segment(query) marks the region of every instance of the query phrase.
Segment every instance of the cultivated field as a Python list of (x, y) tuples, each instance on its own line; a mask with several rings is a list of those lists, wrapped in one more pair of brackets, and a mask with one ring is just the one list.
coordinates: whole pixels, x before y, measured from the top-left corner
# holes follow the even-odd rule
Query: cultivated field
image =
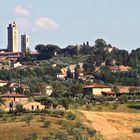
[(103, 136), (105, 140), (140, 140), (140, 133), (133, 133), (132, 130), (133, 127), (140, 127), (140, 114), (138, 113), (125, 113), (107, 112), (99, 112), (85, 111), (81, 111), (85, 116), (89, 122), (91, 122), (92, 127), (101, 133)]

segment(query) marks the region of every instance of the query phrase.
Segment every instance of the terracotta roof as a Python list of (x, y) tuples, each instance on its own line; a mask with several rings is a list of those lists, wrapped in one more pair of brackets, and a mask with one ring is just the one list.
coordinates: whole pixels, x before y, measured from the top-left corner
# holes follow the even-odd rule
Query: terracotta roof
[(1, 80), (0, 79), (0, 83), (7, 83), (7, 81)]
[(114, 95), (116, 94), (112, 91), (107, 91), (105, 92), (105, 91), (101, 93), (103, 94), (110, 95)]
[(20, 94), (19, 94), (15, 92), (11, 92), (13, 93), (8, 92), (8, 93), (0, 95), (0, 97), (16, 97), (23, 98), (27, 97), (27, 96)]
[(94, 84), (92, 85), (87, 85), (83, 87), (85, 88), (111, 88), (111, 86), (100, 84)]

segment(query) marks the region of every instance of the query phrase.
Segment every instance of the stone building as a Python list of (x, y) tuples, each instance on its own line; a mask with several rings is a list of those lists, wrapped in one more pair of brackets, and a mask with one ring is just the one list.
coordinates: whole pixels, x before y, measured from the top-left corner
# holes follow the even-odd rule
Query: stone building
[(25, 34), (23, 35), (21, 35), (21, 52), (23, 53), (27, 53), (29, 50), (29, 36)]
[(8, 34), (8, 52), (18, 52), (18, 31), (17, 26), (15, 22), (11, 23), (13, 24), (9, 24), (8, 28), (7, 26)]

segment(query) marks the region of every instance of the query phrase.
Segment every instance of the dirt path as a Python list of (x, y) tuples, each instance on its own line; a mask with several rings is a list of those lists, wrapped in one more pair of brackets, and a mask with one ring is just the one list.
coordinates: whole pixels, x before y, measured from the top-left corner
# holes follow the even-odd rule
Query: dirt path
[(98, 131), (103, 135), (106, 140), (140, 140), (140, 133), (138, 134), (132, 132), (132, 128), (135, 127), (140, 127), (140, 114), (130, 113), (121, 113), (103, 112), (97, 112), (85, 111), (81, 111), (85, 116), (87, 119), (87, 120), (91, 121), (91, 123), (92, 127)]

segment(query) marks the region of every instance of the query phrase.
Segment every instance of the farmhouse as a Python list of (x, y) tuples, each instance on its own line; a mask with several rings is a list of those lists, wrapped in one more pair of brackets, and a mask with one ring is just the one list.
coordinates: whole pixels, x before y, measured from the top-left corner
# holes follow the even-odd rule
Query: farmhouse
[(101, 93), (110, 92), (111, 94), (112, 88), (112, 87), (107, 85), (99, 84), (94, 84), (92, 85), (88, 85), (84, 86), (83, 91), (83, 93), (84, 95), (89, 94), (96, 96), (100, 96), (103, 94)]
[(8, 82), (3, 80), (0, 80), (0, 87), (2, 87), (8, 84)]
[(4, 110), (7, 111), (10, 109), (15, 109), (17, 104), (23, 104), (21, 105), (28, 103), (29, 101), (28, 97), (24, 95), (13, 92), (12, 93), (8, 92), (8, 93), (0, 95), (0, 98), (1, 96), (4, 100), (5, 101), (4, 106)]
[(24, 104), (23, 107), (24, 108), (27, 110), (41, 110), (45, 108), (45, 106), (44, 105), (40, 105), (42, 104), (38, 102), (29, 102), (31, 103)]

